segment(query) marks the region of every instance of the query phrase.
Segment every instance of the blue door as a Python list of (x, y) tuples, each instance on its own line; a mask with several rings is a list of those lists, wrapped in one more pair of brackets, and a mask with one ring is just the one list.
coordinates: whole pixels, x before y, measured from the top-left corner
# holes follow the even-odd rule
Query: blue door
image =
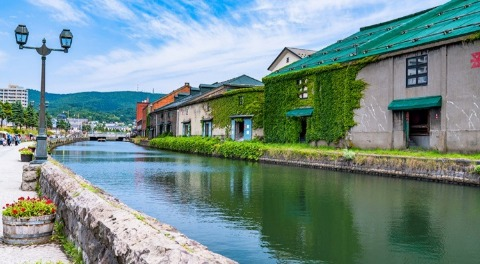
[(245, 118), (244, 121), (244, 140), (251, 140), (252, 138), (252, 119), (248, 118)]
[(231, 131), (230, 135), (231, 134), (230, 136), (232, 140), (235, 140), (235, 138), (236, 124), (235, 119), (231, 119)]

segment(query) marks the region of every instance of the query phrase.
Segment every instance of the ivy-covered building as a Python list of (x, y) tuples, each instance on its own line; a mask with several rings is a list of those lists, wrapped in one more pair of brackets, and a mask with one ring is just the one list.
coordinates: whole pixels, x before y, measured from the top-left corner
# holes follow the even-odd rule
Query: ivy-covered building
[(182, 135), (189, 129), (190, 135), (196, 135), (209, 137), (212, 136), (224, 138), (230, 137), (234, 140), (250, 140), (254, 138), (263, 136), (263, 106), (264, 98), (263, 83), (247, 75), (242, 75), (226, 81), (209, 84), (201, 84), (199, 88), (211, 88), (212, 90), (189, 101), (181, 105), (178, 109), (178, 122), (183, 125), (177, 128), (177, 134)]
[(390, 21), (362, 28), (358, 32), (335, 43), (303, 59), (274, 72), (263, 79), (265, 87), (264, 131), (266, 142), (295, 142), (304, 140), (313, 144), (343, 143), (342, 145), (366, 148), (405, 148), (413, 146), (444, 151), (479, 151), (480, 140), (480, 1), (470, 0), (465, 1), (455, 0), (436, 7)]

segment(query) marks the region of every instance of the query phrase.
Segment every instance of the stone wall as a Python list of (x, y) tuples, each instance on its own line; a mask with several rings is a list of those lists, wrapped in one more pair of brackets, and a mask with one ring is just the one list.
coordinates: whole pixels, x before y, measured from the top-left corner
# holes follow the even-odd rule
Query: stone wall
[(287, 152), (282, 154), (272, 153), (267, 154), (260, 158), (261, 162), (280, 164), (294, 166), (308, 167), (349, 172), (383, 176), (398, 177), (431, 181), (449, 183), (480, 186), (480, 175), (474, 173), (473, 171), (478, 161), (447, 159), (433, 159), (413, 157), (406, 157), (379, 155), (368, 154), (368, 155), (356, 154), (352, 160), (347, 160), (340, 155), (327, 154), (319, 155), (306, 155), (299, 153)]
[(54, 161), (50, 160), (41, 166), (40, 185), (42, 193), (52, 199), (58, 207), (57, 212), (57, 220), (63, 221), (68, 238), (72, 241), (82, 250), (85, 263), (236, 263), (231, 260), (210, 251), (204, 246), (186, 237), (171, 226), (159, 222), (153, 218), (131, 209), (103, 191), (93, 186), (87, 181)]

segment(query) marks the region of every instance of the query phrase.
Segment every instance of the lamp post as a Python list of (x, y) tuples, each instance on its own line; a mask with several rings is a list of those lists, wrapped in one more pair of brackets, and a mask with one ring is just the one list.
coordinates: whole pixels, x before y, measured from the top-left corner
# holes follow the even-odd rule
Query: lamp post
[(69, 29), (63, 29), (59, 37), (62, 49), (51, 49), (46, 46), (46, 41), (44, 38), (42, 41), (43, 45), (40, 47), (34, 47), (24, 46), (27, 42), (29, 33), (27, 27), (24, 25), (18, 25), (15, 31), (15, 35), (16, 41), (19, 46), (19, 49), (35, 49), (39, 55), (41, 55), (42, 62), (41, 79), (41, 94), (40, 103), (39, 122), (38, 135), (36, 140), (37, 144), (35, 155), (35, 160), (31, 163), (40, 164), (47, 160), (47, 139), (45, 119), (45, 66), (46, 56), (50, 54), (53, 51), (61, 51), (68, 54), (68, 49), (71, 47), (73, 36)]

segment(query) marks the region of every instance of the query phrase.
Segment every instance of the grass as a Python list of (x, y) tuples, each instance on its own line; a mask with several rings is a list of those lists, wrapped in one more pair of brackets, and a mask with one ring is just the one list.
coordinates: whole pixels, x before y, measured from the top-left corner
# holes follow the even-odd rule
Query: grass
[(133, 214), (138, 220), (143, 221), (145, 220), (145, 217), (140, 214), (136, 213), (133, 213)]
[[(413, 148), (409, 149), (402, 150), (380, 149), (366, 149), (353, 148), (349, 149), (355, 152), (355, 154), (374, 155), (399, 156), (404, 157), (416, 157), (437, 159), (442, 158), (455, 159), (476, 160), (480, 160), (480, 152), (471, 154), (453, 153), (442, 153), (438, 151), (432, 150), (426, 150)], [(304, 143), (300, 143), (294, 144), (265, 144), (267, 149), (276, 150), (311, 151), (329, 153), (338, 153), (342, 152), (342, 149), (338, 149), (334, 147), (322, 146), (317, 147)]]
[(54, 232), (51, 240), (55, 240), (59, 242), (62, 246), (64, 250), (68, 257), (72, 260), (74, 264), (84, 264), (83, 259), (81, 251), (77, 249), (77, 248), (74, 243), (67, 239), (67, 238), (64, 233), (64, 226), (63, 222), (59, 221), (61, 222), (55, 222), (54, 227)]

